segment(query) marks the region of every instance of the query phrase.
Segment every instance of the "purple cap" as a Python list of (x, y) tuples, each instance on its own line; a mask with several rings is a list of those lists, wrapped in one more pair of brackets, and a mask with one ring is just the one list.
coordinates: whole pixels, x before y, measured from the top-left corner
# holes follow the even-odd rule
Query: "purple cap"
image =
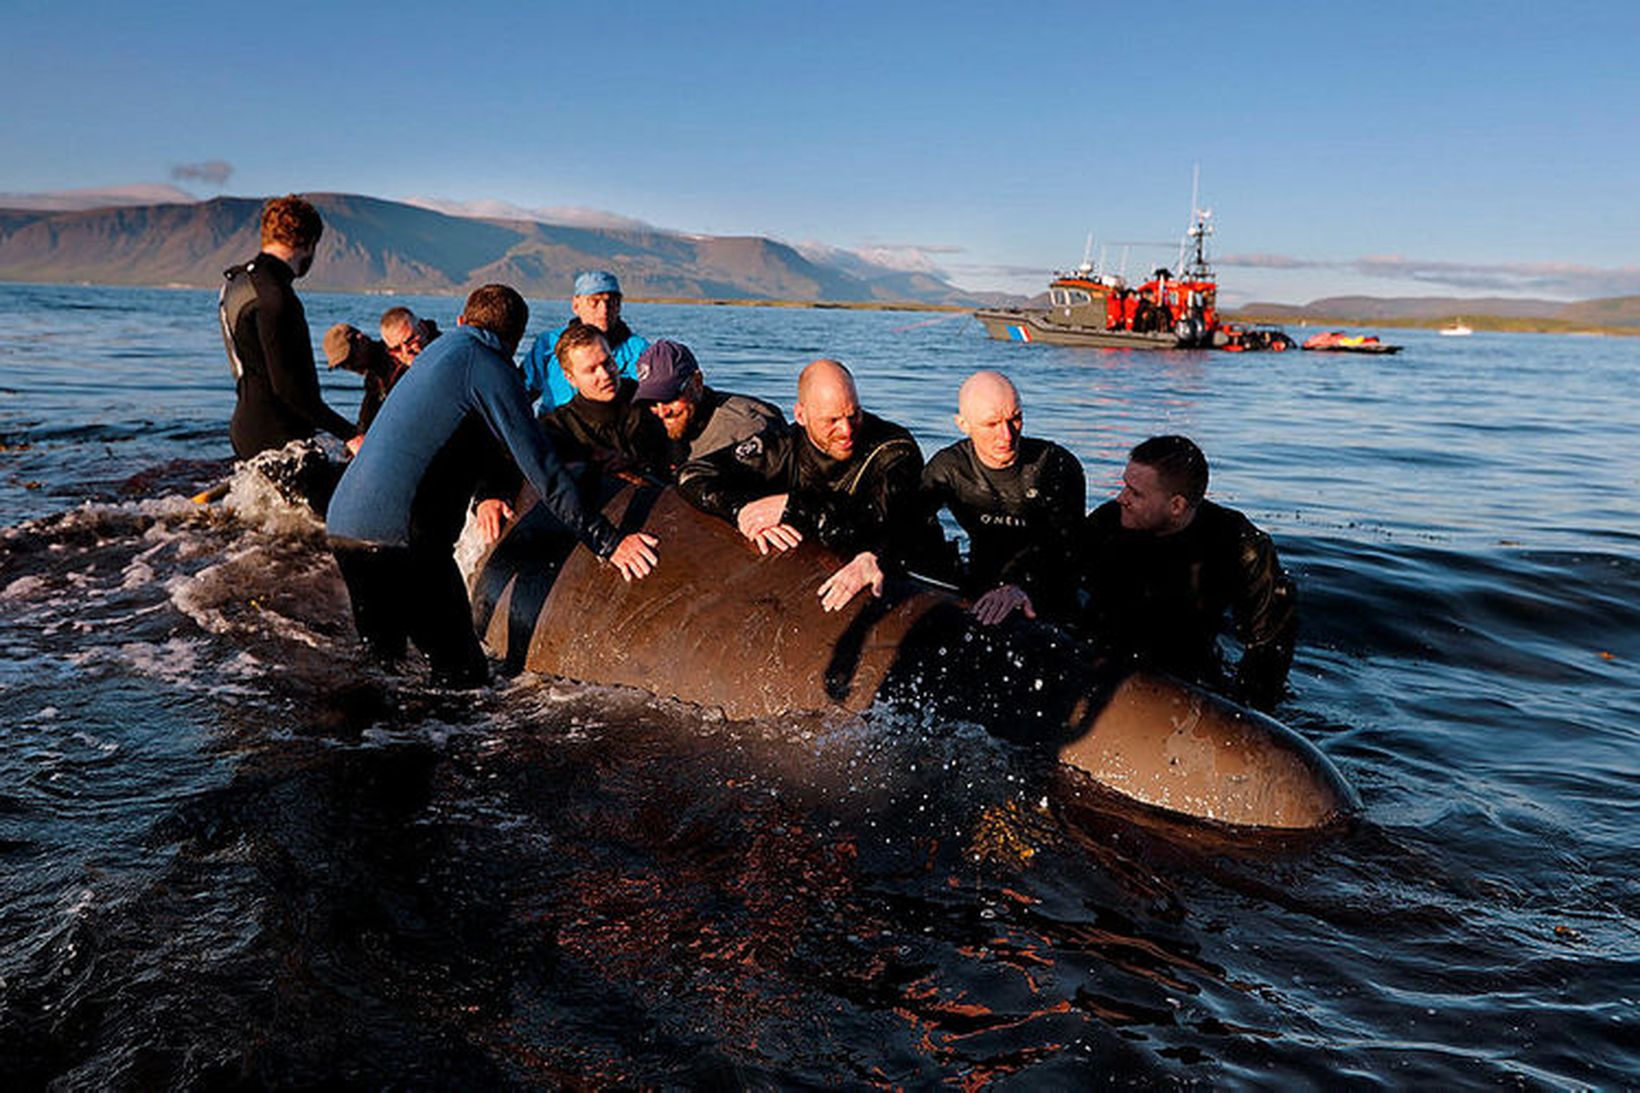
[(640, 354), (635, 366), (638, 383), (634, 400), (669, 402), (677, 399), (689, 378), (700, 371), (696, 358), (687, 346), (663, 338), (652, 343)]
[(600, 270), (580, 272), (574, 280), (573, 295), (584, 296), (605, 293), (621, 295), (621, 288), (615, 275), (611, 272)]

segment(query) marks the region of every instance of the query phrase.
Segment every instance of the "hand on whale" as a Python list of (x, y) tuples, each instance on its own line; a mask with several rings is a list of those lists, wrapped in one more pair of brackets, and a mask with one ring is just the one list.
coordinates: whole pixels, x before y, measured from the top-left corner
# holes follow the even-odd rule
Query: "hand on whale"
[(515, 515), (513, 507), (504, 500), (491, 498), (480, 501), (474, 511), (474, 519), (486, 545), (494, 545), (501, 536), (507, 522), (512, 520)]
[(736, 518), (737, 526), (741, 533), (765, 555), (772, 550), (777, 553), (794, 548), (802, 541), (802, 535), (796, 528), (782, 521), (788, 498), (788, 494), (778, 494), (751, 501), (742, 507)]
[(873, 596), (882, 597), (885, 577), (875, 554), (864, 550), (835, 572), (817, 589), (825, 612), (840, 611), (862, 589), (870, 586)]
[(1016, 585), (1003, 584), (980, 596), (972, 605), (971, 612), (980, 624), (990, 626), (1001, 622), (1016, 609), (1020, 609), (1026, 619), (1036, 619), (1036, 612), (1028, 594)]
[(643, 578), (650, 574), (658, 562), (658, 556), (655, 549), (660, 541), (656, 536), (640, 532), (625, 535), (621, 540), (608, 560), (617, 567), (627, 582)]

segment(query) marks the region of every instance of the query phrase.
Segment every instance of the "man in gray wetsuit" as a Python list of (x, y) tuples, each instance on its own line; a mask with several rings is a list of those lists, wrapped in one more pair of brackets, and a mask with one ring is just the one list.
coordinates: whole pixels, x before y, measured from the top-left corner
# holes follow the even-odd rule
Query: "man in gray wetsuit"
[(633, 401), (649, 410), (666, 430), (668, 470), (674, 481), (682, 465), (766, 432), (784, 430), (787, 422), (778, 407), (754, 397), (722, 392), (706, 386), (696, 357), (687, 346), (664, 338), (648, 345), (636, 362), (637, 388)]

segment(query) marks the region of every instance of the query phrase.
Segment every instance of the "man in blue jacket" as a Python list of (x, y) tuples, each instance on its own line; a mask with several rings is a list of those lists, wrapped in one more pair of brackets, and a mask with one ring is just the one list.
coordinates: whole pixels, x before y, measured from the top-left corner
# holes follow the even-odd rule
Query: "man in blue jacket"
[(539, 398), (539, 411), (544, 414), (570, 401), (576, 392), (559, 367), (554, 354), (558, 340), (568, 328), (582, 324), (590, 325), (603, 333), (619, 376), (635, 378), (635, 365), (639, 356), (649, 344), (648, 340), (633, 333), (621, 318), (622, 292), (616, 276), (608, 271), (585, 271), (576, 276), (571, 304), (574, 316), (568, 323), (539, 335), (520, 368), (532, 400)]
[(599, 556), (612, 562), (626, 580), (645, 577), (656, 563), (656, 538), (640, 532), (621, 536), (600, 513), (586, 507), (532, 414), (522, 385), (510, 361), (527, 323), (528, 307), (516, 291), (505, 285), (486, 285), (469, 295), (456, 330), (441, 336), (424, 350), (387, 399), (332, 497), (327, 522), (330, 545), (347, 586), (359, 634), (373, 654), (391, 662), (403, 654), (407, 638), (428, 656), (437, 683), (470, 687), (485, 681), (489, 670), (473, 628), (470, 604), (452, 553), (479, 478), (508, 453), (550, 511)]

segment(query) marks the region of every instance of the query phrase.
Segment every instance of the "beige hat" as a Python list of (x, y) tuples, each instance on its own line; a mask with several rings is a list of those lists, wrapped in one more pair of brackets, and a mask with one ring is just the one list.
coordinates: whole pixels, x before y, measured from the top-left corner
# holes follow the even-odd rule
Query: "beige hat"
[(360, 331), (350, 324), (338, 323), (328, 329), (323, 339), (323, 350), (330, 368), (334, 368), (344, 363), (352, 355), (355, 336), (361, 335)]

